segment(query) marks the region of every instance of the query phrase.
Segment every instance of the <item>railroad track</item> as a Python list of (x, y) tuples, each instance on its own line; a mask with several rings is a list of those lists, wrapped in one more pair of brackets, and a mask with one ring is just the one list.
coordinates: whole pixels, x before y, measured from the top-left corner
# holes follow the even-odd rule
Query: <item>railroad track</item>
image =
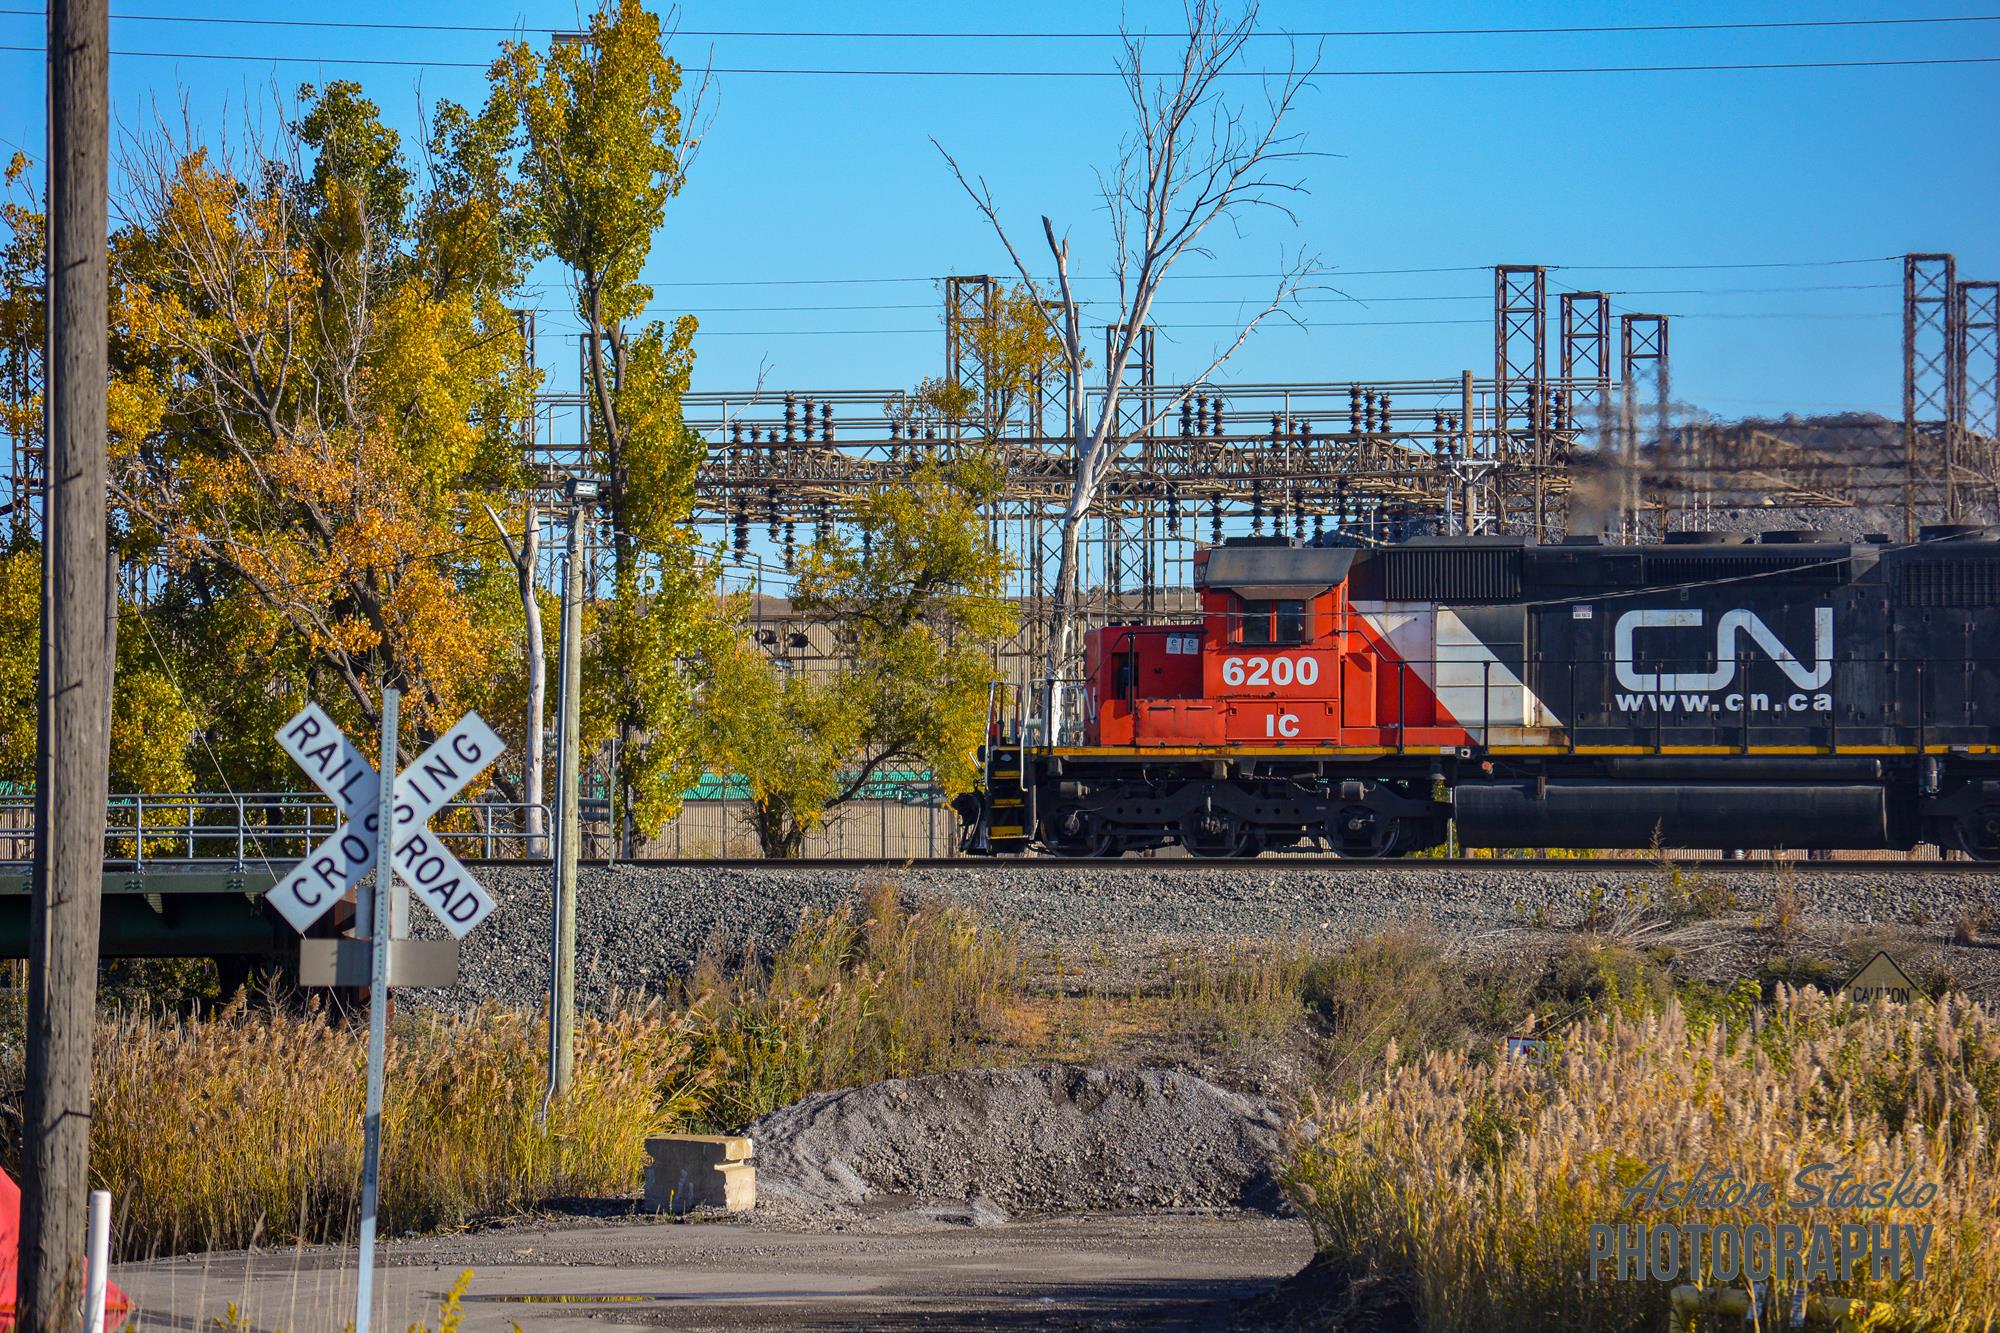
[[(1412, 858), (1364, 859), (1311, 855), (1280, 855), (1248, 858), (1064, 858), (1060, 857), (838, 858), (775, 860), (756, 858), (589, 860), (581, 864), (594, 867), (626, 866), (644, 869), (803, 871), (872, 870), (1081, 870), (1145, 873), (1189, 873), (1220, 870), (1259, 871), (1306, 871), (1343, 873), (1440, 870), (1497, 873), (1539, 869), (1567, 873), (1598, 871), (1626, 873), (1689, 871), (1736, 874), (1790, 870), (1810, 874), (1929, 876), (2000, 875), (2000, 862), (1954, 861), (1784, 860), (1767, 857), (1735, 860), (1677, 858), (1668, 863), (1635, 858)], [(474, 862), (467, 864), (530, 865), (524, 861)]]

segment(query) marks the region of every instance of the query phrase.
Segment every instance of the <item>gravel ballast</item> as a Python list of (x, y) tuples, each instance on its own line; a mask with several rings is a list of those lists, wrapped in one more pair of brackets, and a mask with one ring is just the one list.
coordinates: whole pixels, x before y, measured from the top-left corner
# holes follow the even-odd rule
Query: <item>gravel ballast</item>
[[(1595, 904), (1659, 893), (1671, 872), (1640, 861), (1631, 869), (1526, 867), (1473, 870), (1411, 862), (1405, 867), (1357, 870), (1287, 865), (1275, 858), (1256, 865), (1178, 869), (972, 861), (891, 872), (871, 866), (723, 867), (686, 864), (590, 865), (581, 870), (577, 972), (581, 1004), (602, 1011), (614, 994), (657, 991), (685, 974), (705, 949), (729, 958), (783, 942), (802, 913), (840, 906), (888, 873), (909, 893), (959, 903), (994, 925), (1017, 930), (1029, 955), (1059, 955), (1070, 963), (1157, 959), (1162, 952), (1267, 938), (1310, 949), (1398, 925), (1424, 927), (1471, 947), (1497, 947), (1520, 933), (1572, 926)], [(549, 973), (549, 873), (546, 867), (488, 864), (476, 870), (500, 906), (464, 943), (460, 986), (449, 992), (410, 991), (415, 1003), (466, 1009), (488, 1002), (535, 1008), (545, 1000)], [(1854, 862), (1834, 871), (1805, 863), (1789, 874), (1789, 894), (1804, 925), (1922, 925), (1943, 937), (1960, 914), (1979, 914), (2000, 902), (2000, 874), (1923, 875), (1869, 870)], [(1727, 891), (1738, 907), (1733, 918), (1746, 926), (1768, 917), (1781, 876), (1749, 868), (1690, 872)]]
[(1278, 1208), (1280, 1195), (1271, 1168), (1279, 1149), (1280, 1122), (1272, 1107), (1176, 1069), (1115, 1071), (1064, 1064), (1043, 1064), (1020, 1069), (964, 1071), (884, 1082), (812, 1096), (765, 1116), (745, 1130), (754, 1143), (760, 1205), (791, 1211), (854, 1210), (883, 1196), (959, 1206), (951, 1221), (991, 1226), (1018, 1214), (1147, 1209)]

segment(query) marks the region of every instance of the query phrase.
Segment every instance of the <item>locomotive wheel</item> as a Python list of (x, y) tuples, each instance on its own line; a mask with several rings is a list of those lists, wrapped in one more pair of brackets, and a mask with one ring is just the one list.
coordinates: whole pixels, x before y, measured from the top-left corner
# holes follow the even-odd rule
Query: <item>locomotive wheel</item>
[(1095, 815), (1070, 809), (1059, 816), (1052, 826), (1046, 840), (1049, 850), (1059, 856), (1074, 858), (1092, 858), (1116, 856), (1123, 852), (1118, 839)]
[(2000, 805), (1988, 804), (1962, 817), (1957, 826), (1958, 847), (1973, 860), (1989, 861), (2000, 860)]
[(1181, 846), (1192, 856), (1204, 858), (1221, 858), (1255, 856), (1259, 849), (1259, 840), (1256, 830), (1228, 813), (1211, 809), (1192, 812), (1182, 820), (1180, 835)]
[(1377, 811), (1356, 805), (1341, 808), (1327, 822), (1324, 835), (1332, 850), (1341, 857), (1360, 859), (1382, 859), (1393, 854), (1399, 831), (1395, 820)]

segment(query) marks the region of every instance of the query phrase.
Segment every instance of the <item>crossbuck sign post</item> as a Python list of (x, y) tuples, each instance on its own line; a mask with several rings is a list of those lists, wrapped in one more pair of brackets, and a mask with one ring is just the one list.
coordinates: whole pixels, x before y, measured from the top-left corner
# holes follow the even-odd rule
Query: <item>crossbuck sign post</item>
[[(407, 908), (397, 911), (404, 890), (392, 887), (392, 879), (407, 883), (457, 941), (494, 911), (493, 897), (427, 827), (427, 821), (503, 752), (503, 742), (476, 713), (468, 713), (402, 772), (396, 770), (400, 691), (387, 689), (383, 698), (381, 767), (379, 772), (316, 704), (307, 703), (278, 733), (278, 742), (338, 806), (345, 821), (266, 894), (270, 903), (302, 934), (384, 859), (380, 829), (390, 829), (386, 859), (394, 875), (377, 874), (374, 892), (357, 905), (356, 928), (367, 927), (370, 1016), (355, 1333), (368, 1333), (371, 1316), (386, 1038), (387, 994), (392, 983), (419, 981), (417, 967), (398, 974), (398, 953), (414, 954), (423, 944), (407, 939)], [(349, 985), (339, 965), (341, 941), (306, 941), (334, 946), (330, 980)]]

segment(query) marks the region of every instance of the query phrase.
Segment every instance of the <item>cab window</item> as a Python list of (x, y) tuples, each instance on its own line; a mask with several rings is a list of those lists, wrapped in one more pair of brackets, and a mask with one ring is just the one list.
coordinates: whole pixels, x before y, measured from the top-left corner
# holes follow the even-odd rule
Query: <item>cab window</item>
[(1297, 645), (1308, 641), (1307, 603), (1302, 600), (1258, 600), (1244, 599), (1238, 641), (1249, 645)]

